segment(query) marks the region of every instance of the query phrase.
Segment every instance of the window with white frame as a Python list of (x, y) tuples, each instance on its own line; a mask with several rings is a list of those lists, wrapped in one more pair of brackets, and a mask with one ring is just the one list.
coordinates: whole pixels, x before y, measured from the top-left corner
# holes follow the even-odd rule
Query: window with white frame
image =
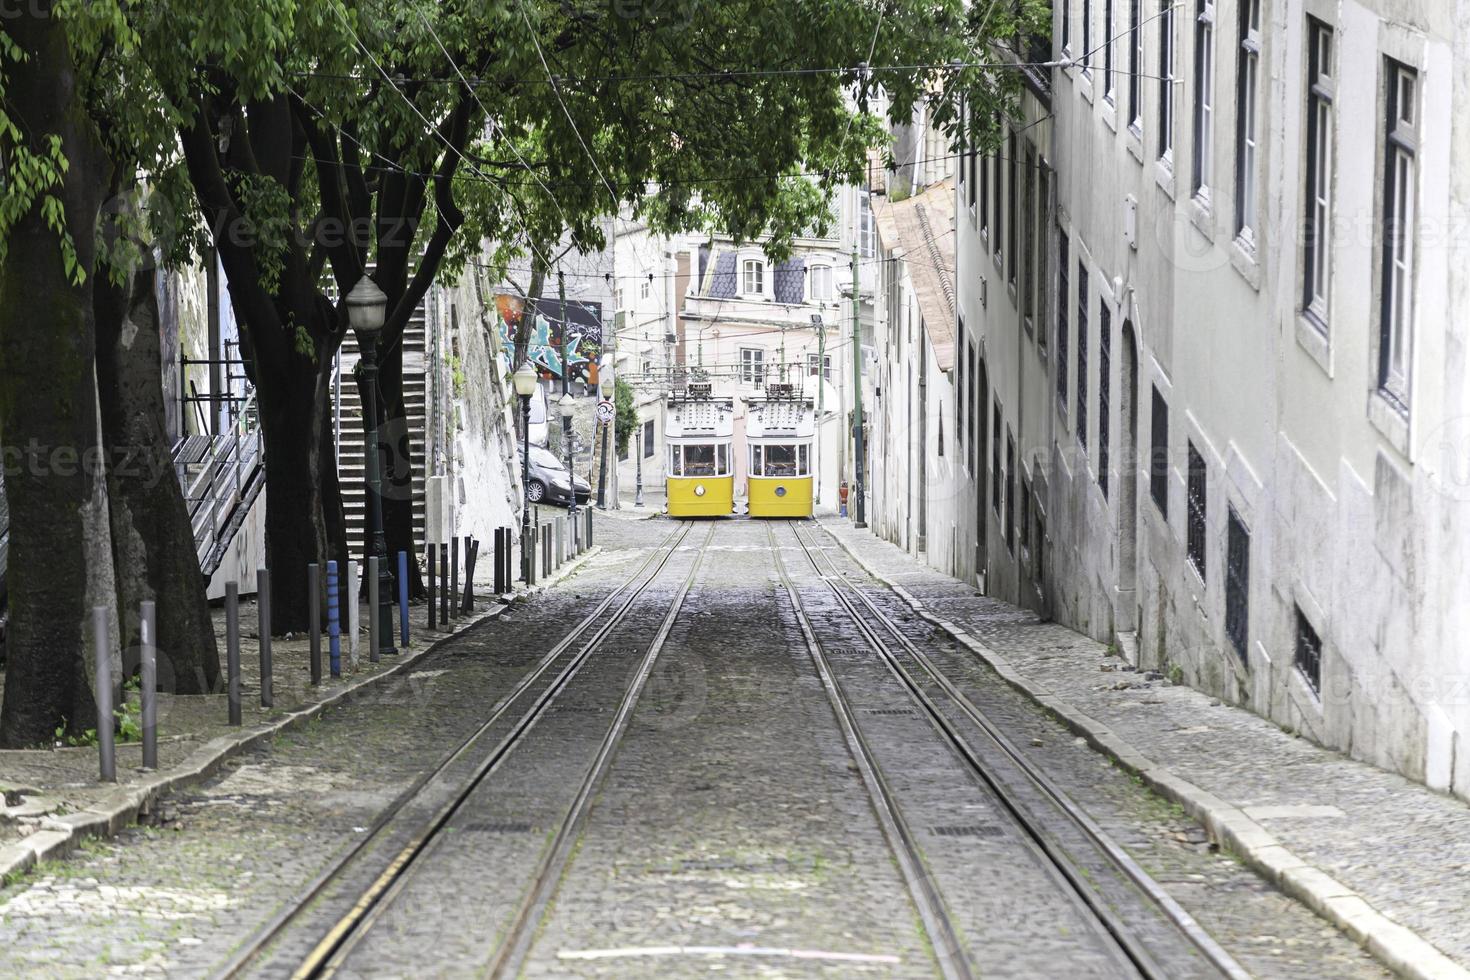
[(1331, 188), (1333, 165), (1333, 103), (1335, 91), (1333, 72), (1333, 30), (1325, 24), (1308, 17), (1308, 65), (1305, 139), (1306, 143), (1303, 236), (1303, 313), (1318, 326), (1325, 329), (1328, 319), (1332, 229)]
[(1262, 42), (1260, 27), (1260, 0), (1241, 0), (1237, 72), (1235, 208), (1234, 231), (1247, 247), (1255, 246), (1258, 200), (1257, 170), (1258, 166), (1258, 103), (1259, 71)]
[(640, 298), (646, 300), (650, 298), (652, 285), (652, 277), (651, 275), (640, 283)]
[(1092, 0), (1081, 0), (1081, 26), (1082, 40), (1081, 63), (1083, 74), (1091, 76), (1092, 54)]
[[(820, 355), (822, 377), (829, 382), (832, 378), (832, 356), (828, 354)], [(817, 374), (819, 354), (809, 353), (807, 357), (807, 372), (808, 376)]]
[(764, 295), (764, 262), (757, 259), (746, 259), (743, 264), (743, 294), (748, 295)]
[(811, 287), (810, 294), (812, 299), (822, 301), (828, 301), (834, 298), (834, 271), (831, 265), (814, 265), (810, 267)]
[(1195, 97), (1193, 119), (1193, 161), (1192, 194), (1207, 205), (1213, 178), (1213, 139), (1215, 86), (1214, 81), (1214, 44), (1215, 0), (1197, 0), (1198, 12), (1195, 24)]
[(1380, 330), (1379, 389), (1402, 409), (1408, 409), (1413, 308), (1414, 248), (1417, 222), (1416, 207), (1418, 128), (1417, 103), (1418, 71), (1392, 59), (1386, 59), (1386, 123), (1385, 127)]
[(1128, 80), (1129, 102), (1129, 127), (1136, 132), (1142, 132), (1142, 103), (1141, 74), (1143, 70), (1143, 34), (1141, 22), (1141, 10), (1142, 0), (1128, 0), (1129, 6), (1129, 75)]
[(1174, 8), (1177, 0), (1160, 0), (1161, 6), (1159, 14), (1159, 100), (1158, 113), (1159, 129), (1158, 158), (1167, 166), (1171, 166), (1174, 131), (1174, 71), (1175, 63), (1174, 40)]
[(877, 236), (875, 219), (871, 205), (870, 196), (867, 192), (859, 191), (860, 209), (860, 251), (863, 258), (871, 258), (876, 255), (877, 243)]
[(760, 388), (764, 383), (764, 350), (759, 348), (741, 348), (740, 353), (741, 383), (750, 384)]
[(1103, 51), (1104, 77), (1103, 92), (1104, 99), (1111, 105), (1115, 100), (1114, 51), (1115, 47), (1112, 35), (1114, 20), (1113, 14), (1114, 0), (1104, 0), (1103, 7), (1102, 43)]

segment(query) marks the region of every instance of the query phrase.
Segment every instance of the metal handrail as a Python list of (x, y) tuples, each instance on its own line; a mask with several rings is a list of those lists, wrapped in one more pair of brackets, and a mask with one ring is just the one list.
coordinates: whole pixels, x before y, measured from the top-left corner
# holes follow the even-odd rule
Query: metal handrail
[(222, 528), (241, 499), (248, 475), (258, 465), (262, 449), (256, 404), (256, 394), (252, 391), (244, 400), (227, 434), (214, 437), (209, 452), (201, 462), (199, 474), (185, 488), (186, 503), (190, 512), (197, 553), (202, 564), (218, 546)]

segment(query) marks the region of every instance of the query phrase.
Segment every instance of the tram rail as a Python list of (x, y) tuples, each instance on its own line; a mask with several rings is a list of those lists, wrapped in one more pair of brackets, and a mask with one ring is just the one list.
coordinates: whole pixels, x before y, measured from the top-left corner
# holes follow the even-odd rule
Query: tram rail
[[(1150, 979), (1176, 976), (1093, 880), (1088, 869), (1059, 840), (1054, 828), (1058, 818), (1079, 833), (1092, 850), (1089, 868), (1107, 867), (1141, 900), (1134, 905), (1149, 905), (1211, 974), (1236, 979), (1250, 975), (1125, 851), (1013, 743), (933, 662), (867, 592), (848, 580), (824, 548), (810, 544), (794, 523), (790, 535), (861, 635), (943, 739), (983, 785), (996, 797), (1017, 825), (1058, 872), (1077, 902), (1115, 943), (1118, 951), (1139, 975)], [(778, 565), (807, 639), (844, 728), (851, 726), (858, 744), (863, 740), (840, 687), (819, 649), (796, 590), (783, 566), (774, 533), (770, 534)], [(940, 963), (947, 976), (969, 976), (970, 963)], [(979, 749), (961, 729), (962, 725), (984, 740)], [(875, 798), (875, 807), (891, 809), (891, 798)], [(945, 917), (940, 927), (953, 932), (953, 925)], [(1029, 792), (1017, 792), (1018, 783), (1030, 788)], [(1038, 803), (1050, 810), (1043, 817)], [(936, 951), (944, 945), (936, 938)]]
[[(436, 839), (485, 779), (515, 748), (601, 644), (622, 623), (641, 594), (655, 582), (693, 530), (693, 522), (682, 522), (616, 587), (546, 653), (492, 709), (486, 721), (401, 794), (382, 813), (352, 847), (340, 853), (282, 909), (244, 941), (213, 976), (219, 978), (239, 977), (268, 961), (268, 953), (327, 891), (353, 869), (405, 819), (408, 810), (434, 783), (454, 780), (457, 772), (472, 764), (472, 772), (455, 784), (448, 801), (422, 822), (356, 899), (351, 908), (330, 927), (291, 974), (295, 978), (327, 977), (336, 971)], [(653, 662), (646, 658), (634, 680), (639, 691)], [(504, 737), (492, 742), (494, 731), (510, 719), (512, 728)], [(680, 605), (692, 579), (692, 572), (679, 593)], [(529, 701), (526, 711), (511, 720), (517, 707)], [(669, 628), (660, 631), (656, 646), (660, 648)]]

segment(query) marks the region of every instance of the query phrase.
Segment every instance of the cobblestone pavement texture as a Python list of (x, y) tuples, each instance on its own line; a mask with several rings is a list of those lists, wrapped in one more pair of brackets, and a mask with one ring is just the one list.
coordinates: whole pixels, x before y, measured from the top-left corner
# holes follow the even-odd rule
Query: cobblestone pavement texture
[[(202, 975), (276, 912), (338, 852), (351, 844), (390, 801), (471, 732), (499, 693), (504, 692), (588, 604), (628, 574), (639, 555), (639, 546), (595, 556), (575, 577), (430, 654), (406, 674), (327, 710), (318, 721), (280, 735), (259, 750), (229, 761), (218, 776), (161, 802), (145, 825), (128, 828), (114, 841), (86, 841), (72, 858), (49, 862), (0, 890), (0, 976)], [(630, 544), (642, 537), (639, 524), (608, 524), (608, 537), (615, 540), (621, 528)]]
[[(341, 645), (342, 678), (325, 678), (320, 688), (310, 685), (309, 639), (302, 635), (273, 638), (273, 708), (261, 708), (257, 605), (253, 596), (245, 596), (240, 603), (242, 698), (242, 727), (229, 727), (226, 695), (175, 697), (169, 693), (167, 650), (160, 650), (159, 743), (159, 773), (165, 774), (186, 764), (213, 741), (269, 726), (295, 712), (342, 692), (346, 687), (381, 676), (401, 661), (388, 656), (375, 665), (368, 654), (368, 604), (359, 603), (359, 637), (356, 658), (352, 653), (344, 617)], [(0, 750), (0, 849), (46, 828), (48, 818), (102, 806), (116, 796), (116, 787), (97, 782), (98, 751), (95, 747), (56, 745), (47, 750)], [(141, 742), (117, 742), (118, 787), (142, 786), (153, 774), (142, 768)], [(490, 595), (493, 571), (483, 548), (476, 570), (475, 605), (478, 615), (501, 606)], [(427, 631), (427, 606), (416, 605), (410, 611), (412, 649), (419, 650), (447, 634)], [(218, 606), (213, 612), (222, 669), (226, 650), (224, 610)], [(328, 639), (322, 636), (323, 671), (328, 674)], [(138, 713), (138, 693), (128, 694), (132, 712)], [(455, 618), (455, 626), (467, 625), (472, 617)], [(5, 673), (0, 670), (0, 691)]]
[(1463, 917), (1470, 901), (1470, 808), (1463, 802), (1309, 742), (1260, 717), (1158, 676), (1138, 672), (1104, 645), (1027, 612), (980, 595), (957, 580), (924, 566), (897, 548), (843, 522), (828, 519), (825, 526), (887, 580), (903, 587), (936, 615), (963, 627), (1031, 683), (1102, 723), (1147, 758), (1250, 815), (1296, 855), (1358, 893), (1389, 919), (1414, 931), (1462, 965), (1470, 968), (1470, 932)]
[[(717, 525), (712, 552), (649, 682), (546, 921), (526, 973), (539, 976), (738, 975), (933, 976), (934, 962), (778, 583), (763, 524), (734, 520)], [(574, 577), (437, 651), (382, 691), (362, 695), (228, 765), (218, 777), (166, 799), (150, 822), (0, 888), (0, 975), (79, 976), (146, 974), (192, 976), (207, 972), (368, 826), (383, 807), (484, 720), (488, 709), (599, 597), (622, 581), (673, 524), (612, 519), (599, 526), (600, 553)], [(1208, 844), (1202, 831), (997, 679), (971, 655), (931, 636), (934, 660), (1160, 881), (1252, 972), (1269, 977), (1382, 976), (1382, 970), (1347, 939)], [(588, 732), (605, 731), (619, 676), (637, 657), (605, 657), (518, 758), (496, 773), (492, 791), (443, 844), (435, 872), (453, 884), (421, 891), (387, 919), (385, 957), (350, 972), (362, 975), (458, 975), (490, 946), (521, 885), (515, 876), (553, 828), (568, 795), (566, 773), (588, 759)], [(937, 826), (957, 820), (943, 794), (927, 795), (930, 771), (917, 759), (909, 781), (913, 824)], [(956, 905), (993, 902), (999, 892), (1018, 909), (1032, 901), (1009, 878), (984, 887), (944, 879)], [(857, 954), (855, 959), (797, 958), (792, 952)], [(1079, 968), (1060, 950), (1048, 974)]]

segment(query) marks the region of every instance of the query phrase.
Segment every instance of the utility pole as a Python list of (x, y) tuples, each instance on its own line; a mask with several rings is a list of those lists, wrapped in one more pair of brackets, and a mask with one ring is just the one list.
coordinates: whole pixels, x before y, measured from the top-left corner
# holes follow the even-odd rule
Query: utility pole
[[(856, 503), (854, 527), (865, 528), (864, 485), (864, 448), (862, 394), (862, 353), (861, 355), (859, 249), (855, 241), (851, 259), (853, 280), (852, 289), (853, 315), (852, 321), (853, 337), (852, 341), (853, 357), (853, 423), (855, 478), (854, 490)], [(862, 234), (860, 213), (858, 236)]]
[[(861, 349), (859, 251), (863, 233), (863, 220), (862, 205), (869, 200), (870, 182), (865, 168), (864, 186), (859, 189), (855, 218), (858, 225), (852, 252), (853, 352), (853, 363), (855, 478), (856, 505), (854, 527), (865, 528), (864, 479), (864, 448), (862, 394), (862, 358)], [(864, 62), (859, 65), (860, 84), (859, 93), (860, 112), (865, 117), (868, 112), (868, 63)]]
[(812, 324), (817, 334), (817, 369), (816, 376), (817, 394), (814, 432), (815, 436), (814, 455), (816, 491), (816, 500), (820, 503), (822, 484), (822, 423), (824, 403), (825, 375), (825, 320), (821, 313), (811, 315)]

